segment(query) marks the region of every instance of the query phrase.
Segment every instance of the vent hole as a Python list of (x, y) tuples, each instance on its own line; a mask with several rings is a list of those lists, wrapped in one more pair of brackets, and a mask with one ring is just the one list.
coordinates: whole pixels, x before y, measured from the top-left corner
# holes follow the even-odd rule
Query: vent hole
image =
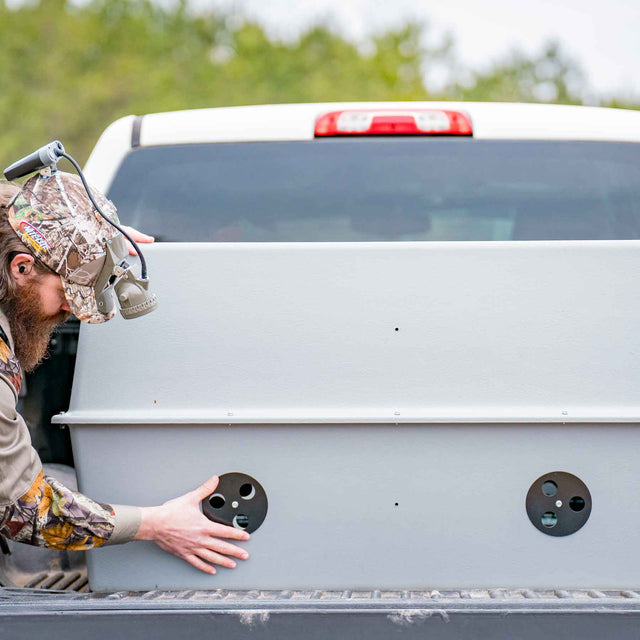
[(209, 500), (210, 505), (215, 509), (219, 509), (225, 506), (226, 501), (224, 497), (220, 494), (214, 494)]
[(551, 512), (546, 512), (542, 515), (541, 522), (544, 527), (550, 528), (554, 527), (557, 523), (557, 517), (555, 513)]
[(570, 499), (569, 505), (572, 510), (578, 512), (583, 510), (585, 506), (585, 500), (581, 497), (575, 496)]
[(556, 483), (552, 481), (548, 480), (542, 484), (542, 492), (545, 496), (550, 497), (554, 497), (557, 493), (558, 488)]
[(249, 524), (249, 520), (247, 516), (242, 514), (239, 514), (234, 517), (233, 522), (234, 527), (241, 529), (246, 529)]
[(239, 489), (239, 493), (242, 498), (246, 500), (252, 499), (255, 495), (255, 487), (249, 483), (244, 483)]

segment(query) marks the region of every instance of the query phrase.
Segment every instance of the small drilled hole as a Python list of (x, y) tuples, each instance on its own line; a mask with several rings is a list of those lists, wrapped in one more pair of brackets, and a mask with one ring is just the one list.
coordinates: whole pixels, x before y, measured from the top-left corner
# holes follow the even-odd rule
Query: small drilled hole
[(396, 507), (400, 505), (399, 504), (398, 502), (395, 502), (395, 505)]
[(554, 497), (557, 493), (558, 488), (556, 483), (552, 481), (548, 480), (542, 484), (542, 492), (545, 496), (550, 497)]
[(555, 513), (551, 512), (546, 512), (542, 515), (541, 522), (544, 527), (550, 528), (554, 527), (557, 523), (557, 517)]
[(395, 327), (395, 331), (399, 331), (399, 327)]
[(248, 517), (243, 514), (239, 514), (234, 517), (233, 522), (234, 527), (241, 529), (245, 529), (248, 527), (249, 521)]
[(244, 483), (239, 489), (239, 493), (242, 498), (246, 500), (252, 499), (255, 495), (255, 487), (249, 483)]
[(215, 509), (219, 509), (224, 507), (226, 501), (224, 497), (220, 494), (214, 494), (209, 500), (210, 505)]
[(585, 506), (585, 500), (581, 497), (575, 496), (570, 499), (569, 504), (570, 508), (574, 511), (578, 512), (583, 510)]

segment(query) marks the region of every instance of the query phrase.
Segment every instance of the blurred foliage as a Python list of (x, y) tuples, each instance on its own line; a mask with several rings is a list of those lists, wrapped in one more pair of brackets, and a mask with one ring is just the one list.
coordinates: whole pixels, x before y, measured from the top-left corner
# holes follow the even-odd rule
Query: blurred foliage
[(455, 97), (466, 100), (487, 101), (551, 102), (565, 104), (581, 104), (580, 95), (585, 83), (584, 75), (578, 66), (565, 56), (558, 44), (553, 42), (546, 45), (540, 56), (530, 58), (517, 51), (509, 53), (505, 59), (496, 63), (486, 72), (474, 74), (471, 84), (467, 86), (459, 84), (450, 87), (450, 93)]
[[(460, 70), (451, 41), (435, 46), (426, 46), (427, 25), (411, 24), (373, 36), (366, 44), (356, 45), (325, 26), (315, 26), (290, 43), (270, 38), (259, 24), (218, 13), (192, 14), (184, 0), (168, 7), (145, 0), (90, 0), (89, 4), (75, 5), (66, 0), (41, 0), (10, 8), (0, 1), (0, 160), (2, 167), (51, 139), (60, 138), (77, 159), (83, 163), (104, 127), (120, 116), (178, 109), (247, 104), (352, 100), (418, 100), (447, 98), (496, 101), (543, 101), (580, 104), (585, 82), (578, 66), (566, 57), (557, 44), (549, 44), (538, 56), (530, 57), (514, 52), (481, 71)], [(426, 80), (433, 69), (446, 72), (451, 81), (443, 90), (431, 91)], [(639, 107), (614, 103), (610, 106)]]

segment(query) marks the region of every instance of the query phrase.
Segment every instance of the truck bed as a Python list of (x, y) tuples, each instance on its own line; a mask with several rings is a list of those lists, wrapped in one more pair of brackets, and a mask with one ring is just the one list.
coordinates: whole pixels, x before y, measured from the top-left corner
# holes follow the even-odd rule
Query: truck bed
[(301, 638), (312, 640), (329, 637), (379, 639), (436, 637), (440, 640), (468, 638), (515, 639), (523, 640), (551, 637), (560, 640), (599, 638), (636, 638), (640, 614), (640, 593), (633, 591), (492, 589), (486, 590), (423, 591), (381, 590), (357, 591), (265, 591), (249, 590), (116, 592), (100, 594), (0, 588), (0, 629), (3, 640), (41, 637), (86, 640), (88, 631), (92, 640), (126, 638), (174, 639), (184, 633), (188, 625), (189, 637), (234, 639)]

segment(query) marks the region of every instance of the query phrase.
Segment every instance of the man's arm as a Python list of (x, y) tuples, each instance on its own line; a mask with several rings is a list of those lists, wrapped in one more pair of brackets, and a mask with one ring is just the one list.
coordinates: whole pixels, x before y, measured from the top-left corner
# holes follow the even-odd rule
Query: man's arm
[[(45, 476), (41, 470), (28, 490), (5, 507), (0, 528), (0, 532), (15, 541), (55, 549), (84, 550), (118, 542), (114, 537), (116, 518), (115, 511), (108, 505), (95, 502), (80, 494), (72, 491), (51, 477)], [(121, 536), (120, 542), (128, 541), (125, 536)]]
[(212, 478), (196, 490), (157, 507), (143, 507), (113, 506), (94, 501), (80, 493), (72, 491), (56, 480), (43, 474), (40, 459), (31, 444), (27, 426), (15, 409), (16, 396), (14, 388), (6, 377), (0, 374), (0, 533), (16, 541), (49, 548), (79, 550), (95, 548), (103, 545), (124, 543), (136, 539), (152, 540), (163, 549), (180, 557), (206, 573), (215, 573), (212, 563), (232, 568), (236, 564), (229, 556), (245, 559), (249, 556), (246, 551), (221, 539), (247, 540), (250, 536), (246, 532), (211, 522), (199, 511), (200, 500), (214, 491), (217, 484), (217, 478)]
[(210, 521), (200, 512), (200, 502), (217, 488), (218, 478), (214, 476), (197, 488), (182, 496), (166, 502), (162, 506), (142, 508), (141, 524), (135, 538), (137, 540), (152, 540), (164, 550), (185, 560), (202, 571), (212, 574), (217, 573), (212, 563), (234, 569), (236, 562), (225, 556), (233, 556), (244, 560), (249, 557), (247, 551), (220, 539), (248, 540), (250, 536), (247, 532)]
[[(40, 459), (31, 445), (28, 429), (23, 419), (15, 410), (16, 388), (3, 373), (0, 377), (0, 532), (12, 539), (34, 545), (62, 549), (86, 549), (103, 545), (113, 537), (114, 541), (127, 541), (127, 536), (118, 536), (116, 530), (116, 514), (110, 506), (98, 503), (70, 490), (54, 479), (44, 476)], [(125, 529), (134, 527), (128, 538), (132, 539), (139, 523), (140, 512), (125, 512), (125, 516), (134, 522), (119, 522)]]

